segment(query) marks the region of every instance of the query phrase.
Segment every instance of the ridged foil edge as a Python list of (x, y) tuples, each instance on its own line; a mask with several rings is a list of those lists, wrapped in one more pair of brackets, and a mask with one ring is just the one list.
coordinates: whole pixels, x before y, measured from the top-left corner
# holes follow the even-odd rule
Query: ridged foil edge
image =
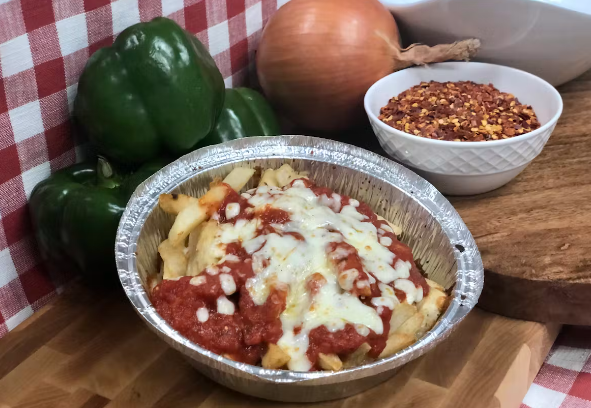
[[(481, 293), (484, 281), (483, 264), (474, 239), (459, 215), (446, 198), (424, 179), (397, 163), (361, 148), (327, 139), (296, 135), (246, 138), (200, 149), (184, 156), (162, 169), (139, 186), (130, 199), (120, 222), (116, 239), (115, 252), (119, 278), (129, 300), (144, 321), (174, 348), (194, 359), (198, 363), (231, 375), (271, 383), (290, 383), (302, 385), (331, 384), (373, 376), (398, 367), (422, 355), (432, 349), (449, 335), (455, 327), (475, 306)], [(156, 207), (159, 194), (171, 191), (180, 184), (196, 175), (225, 164), (260, 158), (283, 158), (312, 160), (337, 164), (366, 174), (384, 181), (408, 194), (434, 217), (455, 248), (454, 255), (457, 266), (456, 283), (452, 301), (447, 311), (430, 333), (408, 348), (390, 357), (359, 367), (339, 372), (297, 372), (285, 370), (270, 370), (228, 360), (189, 341), (169, 326), (155, 311), (144, 288), (136, 266), (137, 243), (143, 224), (152, 210)]]

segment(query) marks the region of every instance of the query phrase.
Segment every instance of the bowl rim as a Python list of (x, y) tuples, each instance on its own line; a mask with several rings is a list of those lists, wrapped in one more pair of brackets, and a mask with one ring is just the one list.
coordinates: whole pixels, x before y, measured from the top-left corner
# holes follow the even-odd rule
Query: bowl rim
[[(128, 202), (119, 224), (115, 245), (115, 254), (119, 278), (126, 294), (136, 311), (153, 331), (186, 356), (204, 364), (187, 353), (185, 347), (216, 365), (212, 368), (231, 374), (239, 374), (261, 381), (282, 384), (306, 385), (312, 381), (314, 385), (324, 385), (370, 377), (398, 367), (416, 358), (430, 350), (446, 338), (456, 326), (475, 306), (482, 290), (484, 275), (482, 260), (474, 239), (464, 222), (448, 200), (428, 182), (412, 171), (387, 158), (361, 148), (332, 140), (300, 135), (284, 135), (273, 137), (253, 137), (234, 140), (218, 145), (201, 148), (182, 157), (160, 170), (138, 186)], [(175, 330), (156, 312), (143, 286), (137, 265), (137, 242), (144, 224), (152, 210), (157, 206), (159, 194), (172, 191), (187, 180), (221, 166), (260, 158), (286, 158), (334, 163), (384, 180), (405, 194), (410, 195), (433, 216), (449, 240), (457, 267), (453, 297), (450, 305), (440, 320), (427, 334), (412, 345), (391, 356), (357, 367), (337, 372), (307, 372), (267, 369), (229, 360), (190, 341)], [(410, 193), (385, 177), (390, 172), (398, 172), (404, 175), (404, 184), (415, 180), (414, 192)], [(337, 162), (320, 159), (323, 151), (331, 151), (347, 157), (349, 161)]]
[(394, 136), (400, 137), (413, 142), (430, 144), (443, 147), (451, 147), (461, 149), (482, 149), (500, 147), (534, 138), (543, 134), (554, 126), (560, 117), (563, 111), (563, 101), (561, 96), (554, 86), (537, 76), (522, 70), (498, 64), (485, 63), (481, 62), (459, 62), (446, 62), (430, 64), (426, 67), (433, 70), (442, 65), (451, 66), (458, 69), (462, 69), (469, 65), (484, 68), (490, 66), (506, 71), (514, 75), (520, 75), (529, 80), (536, 82), (541, 86), (546, 88), (553, 94), (555, 99), (558, 104), (558, 108), (556, 112), (548, 122), (535, 130), (526, 134), (506, 139), (486, 141), (484, 142), (460, 142), (431, 139), (413, 135), (406, 133), (385, 124), (373, 113), (369, 106), (373, 93), (385, 83), (388, 78), (398, 75), (402, 72), (409, 70), (423, 70), (427, 68), (423, 66), (415, 66), (394, 72), (378, 80), (369, 88), (364, 97), (364, 108), (371, 122), (375, 123), (382, 130)]

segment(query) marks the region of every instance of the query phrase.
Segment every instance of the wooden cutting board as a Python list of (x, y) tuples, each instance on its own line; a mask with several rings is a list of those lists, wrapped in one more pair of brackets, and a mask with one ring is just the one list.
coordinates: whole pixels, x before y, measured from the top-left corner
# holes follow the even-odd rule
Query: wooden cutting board
[[(480, 250), (485, 268), (485, 285), (479, 303), (482, 308), (510, 317), (545, 322), (580, 325), (591, 325), (591, 313), (586, 312), (591, 308), (591, 70), (582, 76), (559, 88), (564, 102), (563, 114), (542, 153), (515, 179), (504, 187), (482, 195), (463, 197), (449, 197), (473, 235)], [(347, 134), (345, 141), (340, 134), (339, 139), (376, 152), (388, 157), (379, 144), (371, 129), (362, 129)]]
[(558, 333), (559, 326), (508, 319), (476, 309), (447, 340), (431, 352), (407, 365), (393, 378), (373, 389), (347, 399), (315, 404), (287, 404), (266, 401), (242, 395), (215, 384), (190, 367), (181, 355), (170, 348), (148, 329), (136, 314), (120, 289), (108, 292), (93, 292), (76, 285), (0, 340), (0, 408), (82, 407), (86, 408), (113, 407), (294, 407), (353, 407), (376, 408), (384, 406), (434, 408), (518, 408)]

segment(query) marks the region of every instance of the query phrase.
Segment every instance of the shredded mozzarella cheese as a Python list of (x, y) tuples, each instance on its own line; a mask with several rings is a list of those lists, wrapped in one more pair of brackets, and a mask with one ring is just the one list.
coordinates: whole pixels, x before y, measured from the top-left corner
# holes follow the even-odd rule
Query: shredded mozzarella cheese
[[(380, 314), (385, 308), (393, 309), (399, 302), (390, 284), (405, 292), (408, 302), (418, 301), (422, 295), (408, 279), (412, 265), (397, 258), (388, 248), (393, 240), (383, 234), (392, 229), (383, 223), (379, 231), (369, 220), (367, 216), (357, 211), (360, 202), (350, 198), (348, 205), (342, 206), (342, 197), (337, 194), (318, 196), (300, 180), (296, 180), (291, 187), (283, 189), (266, 186), (251, 190), (243, 195), (256, 214), (268, 206), (289, 212), (289, 222), (272, 225), (276, 232), (260, 235), (261, 220), (256, 217), (252, 219), (240, 219), (233, 223), (220, 224), (220, 230), (216, 236), (215, 246), (222, 247), (233, 242), (240, 242), (245, 251), (251, 255), (254, 275), (246, 281), (246, 288), (256, 305), (263, 305), (274, 287), (287, 289), (286, 307), (280, 317), (283, 333), (277, 344), (290, 355), (289, 370), (308, 371), (312, 366), (306, 355), (309, 343), (309, 332), (322, 325), (332, 332), (344, 329), (346, 324), (352, 324), (360, 335), (367, 336), (371, 331), (381, 335), (384, 329)], [(328, 250), (330, 243), (345, 242), (355, 248), (364, 270), (368, 273), (368, 280), (355, 281), (359, 274), (358, 269), (348, 269), (339, 274), (334, 262), (350, 256), (348, 249), (338, 246), (329, 255)], [(371, 300), (372, 306), (367, 305), (349, 291), (355, 286), (361, 290), (377, 281), (382, 295)], [(229, 295), (236, 290), (235, 282), (223, 266), (220, 280), (224, 294)], [(316, 273), (321, 274), (326, 281), (313, 295), (306, 286), (307, 278)], [(224, 295), (217, 299), (218, 313), (233, 314), (235, 307)], [(231, 219), (239, 214), (228, 205), (226, 209), (226, 218)], [(232, 256), (225, 255), (224, 261), (233, 261)], [(297, 233), (303, 240), (297, 238), (287, 232)]]
[(231, 219), (239, 215), (240, 211), (240, 204), (238, 203), (228, 203), (225, 210), (226, 219)]
[(236, 292), (236, 285), (234, 279), (231, 275), (224, 273), (223, 273), (219, 275), (219, 277), (221, 286), (224, 293), (229, 296), (230, 295)]
[(209, 318), (209, 312), (207, 308), (203, 307), (202, 307), (197, 310), (196, 315), (199, 322), (206, 322)]
[(221, 296), (217, 298), (217, 312), (221, 314), (232, 315), (233, 315), (235, 311), (235, 307), (234, 303), (233, 303), (224, 296)]
[(198, 286), (205, 283), (206, 281), (206, 277), (204, 276), (198, 276), (190, 279), (189, 284), (193, 285), (194, 286)]

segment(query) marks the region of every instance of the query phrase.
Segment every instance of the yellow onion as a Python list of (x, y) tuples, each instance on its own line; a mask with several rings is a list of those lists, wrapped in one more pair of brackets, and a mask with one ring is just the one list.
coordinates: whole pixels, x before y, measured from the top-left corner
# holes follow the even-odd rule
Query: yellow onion
[(467, 40), (456, 43), (436, 46), (414, 45), (404, 50), (400, 48), (400, 38), (394, 18), (378, 0), (291, 0), (276, 12), (265, 27), (257, 53), (257, 72), (259, 81), (266, 95), (275, 106), (297, 125), (307, 129), (329, 131), (344, 129), (355, 123), (362, 115), (363, 95), (372, 84), (389, 73), (414, 65), (456, 59), (466, 59), (474, 54), (479, 45), (478, 40)]

